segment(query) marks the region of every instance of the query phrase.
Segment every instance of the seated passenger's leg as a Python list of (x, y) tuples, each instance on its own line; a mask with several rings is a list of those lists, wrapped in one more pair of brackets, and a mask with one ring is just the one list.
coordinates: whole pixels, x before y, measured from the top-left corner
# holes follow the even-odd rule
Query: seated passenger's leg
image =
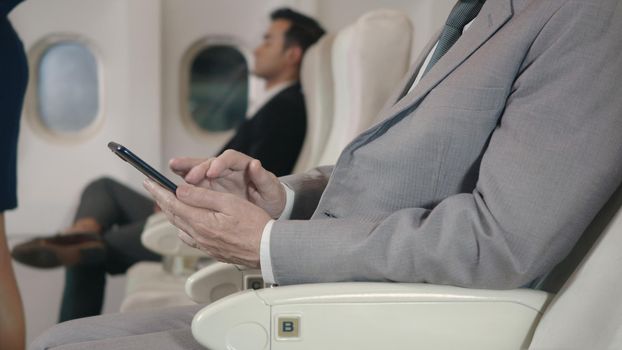
[(66, 268), (65, 277), (65, 283), (62, 298), (58, 323), (80, 318), (98, 315), (101, 313), (103, 303), (106, 280), (106, 272), (105, 265), (103, 262), (99, 264), (79, 265)]
[(65, 284), (61, 306), (59, 322), (63, 322), (79, 318), (99, 315), (102, 309), (106, 282), (106, 273), (113, 274), (121, 274), (126, 272), (129, 267), (140, 261), (161, 261), (161, 256), (148, 250), (142, 245), (140, 236), (144, 227), (145, 220), (114, 228), (103, 234), (104, 247), (106, 247), (105, 260), (98, 263), (80, 264), (66, 268)]
[(144, 220), (154, 212), (154, 201), (128, 187), (110, 178), (101, 178), (92, 182), (83, 190), (74, 222), (77, 223), (93, 220), (100, 226), (100, 231), (107, 231), (114, 225), (122, 225)]
[(89, 184), (83, 192), (73, 225), (65, 230), (60, 235), (38, 238), (16, 245), (12, 252), (13, 257), (20, 262), (34, 267), (49, 268), (60, 266), (69, 266), (86, 263), (99, 263), (105, 259), (104, 245), (100, 234), (105, 234), (114, 226), (131, 224), (139, 222), (143, 225), (148, 216), (154, 212), (154, 202), (150, 199), (131, 189), (109, 178), (101, 178)]
[(141, 261), (156, 261), (158, 262), (162, 260), (162, 256), (151, 251), (144, 247), (141, 240), (142, 230), (143, 232), (146, 220), (142, 220), (133, 223), (113, 228), (104, 234), (103, 238), (106, 248), (106, 271), (110, 274), (120, 274), (124, 273), (134, 264)]
[(112, 349), (135, 350), (143, 350), (147, 349), (152, 350), (205, 350), (205, 348), (196, 342), (192, 336), (190, 327), (182, 329), (177, 329), (173, 330), (126, 337), (115, 338), (90, 342), (86, 343), (69, 344), (51, 348), (51, 350), (107, 350)]
[(205, 305), (188, 306), (142, 312), (133, 312), (121, 314), (112, 314), (88, 318), (66, 322), (53, 327), (40, 336), (28, 348), (32, 350), (45, 349), (151, 349), (204, 349), (193, 338), (190, 330), (190, 326), (193, 316)]

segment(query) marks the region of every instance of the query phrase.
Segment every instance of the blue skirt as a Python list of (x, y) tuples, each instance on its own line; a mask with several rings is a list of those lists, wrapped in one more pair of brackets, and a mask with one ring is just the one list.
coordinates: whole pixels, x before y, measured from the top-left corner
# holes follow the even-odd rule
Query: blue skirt
[(0, 16), (0, 212), (15, 208), (17, 204), (17, 178), (16, 174), (17, 152), (17, 144), (22, 107), (28, 79), (28, 68), (26, 55), (22, 44), (6, 16)]

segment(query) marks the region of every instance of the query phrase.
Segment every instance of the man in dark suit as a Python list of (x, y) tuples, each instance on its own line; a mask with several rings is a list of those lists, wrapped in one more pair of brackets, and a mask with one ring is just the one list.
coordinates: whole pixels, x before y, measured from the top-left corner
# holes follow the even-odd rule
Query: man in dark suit
[(302, 59), (306, 49), (324, 34), (324, 30), (313, 19), (288, 9), (278, 9), (271, 14), (271, 24), (264, 36), (263, 43), (254, 50), (255, 60), (254, 74), (266, 81), (266, 93), (262, 107), (252, 106), (248, 114), (253, 116), (244, 122), (238, 129), (235, 135), (224, 147), (219, 154), (228, 149), (233, 149), (260, 160), (265, 168), (278, 175), (285, 175), (291, 173), (300, 152), (304, 139), (306, 128), (306, 112), (299, 79)]
[[(67, 265), (65, 286), (59, 320), (63, 321), (95, 315), (101, 312), (106, 274), (123, 274), (134, 264), (140, 261), (158, 261), (162, 257), (149, 251), (141, 245), (140, 237), (147, 218), (154, 213), (154, 201), (111, 179), (103, 178), (91, 182), (83, 192), (73, 225), (56, 236), (36, 239), (16, 246), (12, 253), (15, 259), (30, 266), (46, 268)], [(266, 92), (258, 102), (252, 105), (248, 113), (251, 117), (241, 124), (236, 133), (218, 154), (228, 149), (233, 149), (260, 160), (265, 168), (278, 175), (287, 175), (292, 171), (303, 144), (306, 130), (306, 110), (299, 80), (302, 59), (306, 50), (324, 34), (324, 30), (315, 20), (286, 8), (275, 10), (271, 15), (271, 23), (264, 36), (263, 41), (255, 50), (254, 74), (266, 81)]]

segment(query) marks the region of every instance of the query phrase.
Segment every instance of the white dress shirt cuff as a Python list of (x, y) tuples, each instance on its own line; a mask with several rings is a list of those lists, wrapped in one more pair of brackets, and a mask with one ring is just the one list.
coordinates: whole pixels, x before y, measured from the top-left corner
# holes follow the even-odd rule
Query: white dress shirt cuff
[(270, 240), (271, 230), (275, 220), (270, 220), (264, 227), (260, 243), (260, 259), (261, 271), (264, 283), (275, 284), (276, 282), (274, 276), (271, 262), (270, 249)]
[(290, 218), (292, 213), (295, 196), (295, 192), (290, 188), (286, 185), (282, 183), (282, 185), (285, 191), (286, 195), (286, 200), (285, 207), (278, 219), (281, 220)]
[[(270, 239), (272, 227), (275, 221), (276, 220), (270, 220), (264, 227), (260, 243), (260, 257), (261, 271), (264, 283), (275, 284), (276, 282), (273, 271), (271, 262), (270, 245)], [(278, 219), (289, 219), (292, 212), (295, 193), (294, 191), (284, 184), (282, 184), (286, 194), (286, 202), (285, 207)]]

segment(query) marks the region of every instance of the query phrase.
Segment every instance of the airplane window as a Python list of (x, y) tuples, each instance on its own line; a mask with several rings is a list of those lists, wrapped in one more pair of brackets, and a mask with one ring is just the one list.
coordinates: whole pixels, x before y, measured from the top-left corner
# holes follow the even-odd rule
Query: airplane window
[(56, 132), (75, 132), (85, 129), (95, 120), (99, 111), (99, 90), (97, 61), (89, 48), (80, 43), (68, 41), (62, 41), (49, 46), (42, 54), (38, 64), (37, 83), (37, 101), (39, 116), (44, 126)]
[(248, 78), (249, 72), (246, 60), (242, 53), (234, 47), (227, 45), (213, 45), (201, 50), (192, 61), (190, 70), (188, 110), (193, 120), (202, 130), (211, 131), (225, 131), (235, 128), (245, 117), (248, 101), (249, 85)]

